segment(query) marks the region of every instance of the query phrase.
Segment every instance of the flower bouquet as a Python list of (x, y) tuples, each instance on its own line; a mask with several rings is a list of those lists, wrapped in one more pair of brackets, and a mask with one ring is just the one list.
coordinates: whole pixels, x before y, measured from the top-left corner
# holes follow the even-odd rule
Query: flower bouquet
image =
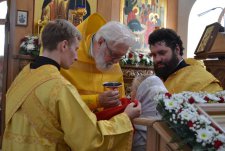
[(150, 56), (148, 54), (140, 53), (136, 52), (128, 51), (128, 53), (124, 56), (123, 57), (120, 61), (120, 65), (122, 66), (129, 65), (137, 65), (135, 66), (141, 65), (146, 66), (150, 66), (152, 65), (152, 61)]
[(221, 91), (221, 92), (213, 94), (202, 92), (197, 93), (193, 92), (185, 92), (177, 94), (172, 95), (168, 93), (162, 94), (157, 95), (154, 99), (158, 102), (157, 109), (161, 115), (163, 120), (164, 120), (169, 124), (170, 128), (174, 130), (178, 137), (178, 138), (174, 138), (174, 142), (179, 138), (182, 140), (180, 146), (181, 147), (187, 144), (192, 147), (193, 151), (206, 151), (204, 150), (211, 151), (217, 150), (220, 151), (225, 151), (225, 136), (224, 132), (211, 121), (208, 117), (201, 113), (198, 109), (194, 104), (199, 103), (223, 103), (225, 98), (225, 91)]
[(39, 50), (40, 52), (39, 48), (40, 48), (38, 40), (38, 37), (36, 36), (26, 36), (22, 39), (21, 40), (21, 41), (19, 53), (25, 55), (29, 55), (34, 56), (34, 57), (39, 55)]

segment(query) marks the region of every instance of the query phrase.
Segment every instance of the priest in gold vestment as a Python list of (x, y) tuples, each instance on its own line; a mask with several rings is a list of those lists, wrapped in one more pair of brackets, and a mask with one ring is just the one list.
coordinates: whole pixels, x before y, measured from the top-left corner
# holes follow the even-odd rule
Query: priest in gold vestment
[(35, 62), (26, 66), (16, 78), (7, 92), (6, 101), (6, 114), (5, 129), (3, 137), (3, 151), (67, 151), (71, 150), (76, 151), (108, 151), (106, 150), (123, 151), (130, 150), (132, 141), (133, 129), (130, 119), (140, 115), (140, 105), (134, 108), (134, 103), (129, 104), (123, 113), (115, 116), (109, 120), (97, 121), (95, 116), (81, 98), (75, 87), (60, 74), (60, 67), (68, 69), (77, 57), (77, 51), (81, 37), (80, 33), (72, 24), (65, 20), (55, 20), (47, 24), (44, 29), (42, 34), (43, 52), (43, 56), (38, 57)]
[(200, 62), (194, 59), (184, 59), (182, 58), (184, 47), (183, 49), (183, 44), (179, 36), (172, 30), (163, 28), (155, 31), (149, 35), (149, 42), (151, 53), (152, 58), (153, 56), (154, 67), (156, 75), (160, 77), (164, 82), (167, 89), (170, 93), (178, 93), (184, 91), (199, 91), (214, 92), (223, 90), (220, 83), (212, 74), (208, 72)]
[(103, 107), (106, 108), (113, 107), (119, 105), (119, 95), (117, 91), (110, 91), (104, 92), (103, 83), (106, 82), (120, 82), (123, 84), (122, 89), (122, 96), (125, 96), (124, 86), (123, 79), (123, 75), (120, 67), (118, 63), (123, 55), (125, 55), (128, 50), (135, 42), (134, 36), (128, 27), (118, 22), (112, 21), (107, 23), (99, 14), (95, 13), (90, 16), (83, 22), (77, 27), (81, 33), (83, 37), (80, 47), (78, 51), (78, 60), (73, 64), (69, 70), (61, 70), (62, 75), (74, 85), (77, 89), (82, 98), (89, 107), (92, 110)]

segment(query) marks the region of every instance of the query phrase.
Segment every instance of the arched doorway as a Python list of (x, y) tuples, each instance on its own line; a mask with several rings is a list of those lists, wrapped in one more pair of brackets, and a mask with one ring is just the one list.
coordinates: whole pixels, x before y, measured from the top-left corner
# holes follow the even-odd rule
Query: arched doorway
[[(193, 58), (195, 50), (203, 32), (206, 26), (215, 22), (217, 22), (217, 21), (222, 10), (225, 6), (225, 1), (223, 0), (218, 0), (214, 1), (210, 0), (196, 0), (190, 12), (188, 26), (188, 32), (187, 51), (187, 57), (189, 58)], [(221, 25), (224, 26), (224, 22), (222, 18)], [(203, 15), (198, 15), (205, 11), (207, 11), (208, 12), (201, 14)], [(214, 9), (210, 11), (208, 11), (210, 9)]]

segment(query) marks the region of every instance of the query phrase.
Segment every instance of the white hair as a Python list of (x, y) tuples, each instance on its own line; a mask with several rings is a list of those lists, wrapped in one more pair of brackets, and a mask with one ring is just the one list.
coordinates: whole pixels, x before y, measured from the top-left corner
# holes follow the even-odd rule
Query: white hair
[(132, 47), (135, 43), (135, 37), (131, 30), (125, 25), (120, 23), (116, 21), (111, 21), (107, 23), (98, 30), (95, 36), (95, 40), (97, 40), (98, 41), (101, 37), (105, 39), (106, 41), (110, 43), (111, 47), (115, 47), (114, 48), (119, 44), (123, 44), (129, 47)]

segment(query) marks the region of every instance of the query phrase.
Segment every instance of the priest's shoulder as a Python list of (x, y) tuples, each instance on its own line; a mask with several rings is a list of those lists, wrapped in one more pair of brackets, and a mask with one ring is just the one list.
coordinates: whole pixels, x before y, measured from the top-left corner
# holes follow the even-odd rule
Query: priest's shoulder
[(91, 15), (87, 18), (80, 24), (77, 26), (78, 30), (84, 34), (86, 34), (82, 36), (86, 36), (85, 37), (90, 34), (96, 33), (99, 29), (100, 28), (104, 25), (106, 24), (106, 20), (98, 13), (95, 13)]

